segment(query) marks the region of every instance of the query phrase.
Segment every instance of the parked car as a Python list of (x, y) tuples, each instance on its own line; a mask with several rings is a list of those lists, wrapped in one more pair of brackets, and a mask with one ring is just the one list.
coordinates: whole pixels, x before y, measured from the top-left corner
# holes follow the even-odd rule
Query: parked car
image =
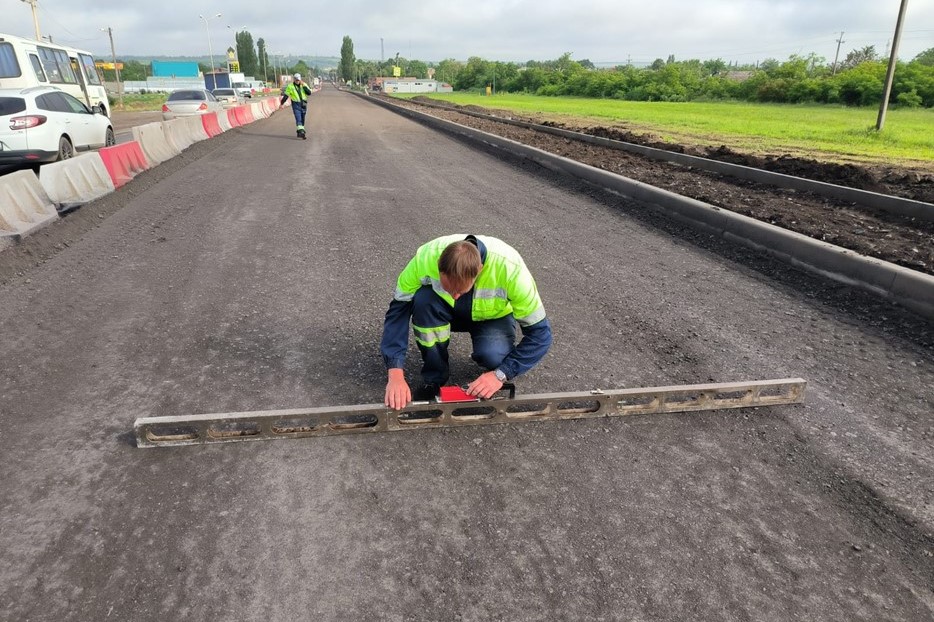
[(243, 100), (233, 88), (217, 88), (212, 91), (212, 93), (225, 109), (234, 107), (243, 104)]
[(162, 114), (164, 121), (180, 117), (206, 114), (223, 111), (223, 106), (208, 89), (180, 89), (171, 93), (162, 108)]
[(0, 89), (0, 164), (23, 165), (61, 160), (73, 157), (77, 151), (112, 145), (116, 142), (111, 120), (97, 110), (93, 111), (84, 103), (55, 87), (41, 86), (21, 89)]
[(246, 82), (234, 82), (231, 86), (233, 87), (237, 94), (243, 98), (252, 98), (253, 92), (254, 90), (250, 84)]

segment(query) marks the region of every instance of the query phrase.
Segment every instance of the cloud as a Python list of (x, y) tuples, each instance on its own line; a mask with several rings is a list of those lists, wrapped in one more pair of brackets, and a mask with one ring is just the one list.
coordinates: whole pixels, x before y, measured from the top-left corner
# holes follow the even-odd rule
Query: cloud
[[(265, 38), (270, 50), (297, 56), (338, 56), (344, 34), (352, 37), (357, 57), (378, 60), (382, 54), (431, 61), (474, 56), (505, 61), (548, 60), (570, 51), (574, 58), (606, 63), (646, 62), (672, 54), (677, 58), (717, 58), (747, 62), (813, 52), (832, 59), (840, 32), (845, 32), (841, 53), (873, 44), (883, 54), (894, 31), (899, 3), (874, 0), (719, 0), (589, 1), (573, 3), (566, 0), (474, 0), (470, 2), (445, 2), (434, 0), (399, 0), (392, 2), (353, 0), (325, 5), (266, 5), (244, 0), (227, 0), (217, 3), (165, 0), (155, 3), (136, 0), (97, 5), (71, 0), (38, 0), (41, 32), (60, 42), (89, 50), (99, 56), (110, 56), (109, 43), (102, 27), (112, 26), (118, 55), (207, 56), (209, 35), (215, 56), (234, 43), (234, 33), (244, 27), (256, 38)], [(934, 45), (934, 0), (911, 0), (899, 56), (905, 60)], [(29, 4), (6, 1), (3, 29), (10, 34), (32, 37), (33, 29)], [(199, 15), (210, 16), (222, 12), (222, 17), (208, 19), (208, 30)]]

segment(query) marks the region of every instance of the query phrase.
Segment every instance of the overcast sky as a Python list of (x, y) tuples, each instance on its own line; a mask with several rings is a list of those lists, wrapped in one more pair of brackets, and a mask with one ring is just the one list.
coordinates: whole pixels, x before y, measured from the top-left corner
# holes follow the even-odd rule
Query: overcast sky
[[(234, 32), (245, 27), (255, 39), (264, 38), (271, 52), (302, 56), (339, 56), (343, 35), (351, 36), (357, 58), (376, 60), (396, 56), (428, 61), (475, 56), (502, 61), (550, 60), (568, 51), (575, 60), (588, 59), (597, 64), (647, 63), (672, 54), (679, 60), (694, 58), (750, 63), (767, 58), (786, 59), (789, 55), (815, 53), (832, 62), (840, 33), (844, 32), (840, 55), (873, 44), (880, 55), (886, 53), (894, 32), (900, 0), (506, 0), (345, 0), (337, 2), (263, 2), (255, 0), (121, 0), (114, 2), (83, 0), (37, 0), (40, 34), (106, 58), (111, 54), (104, 26), (113, 28), (117, 55), (208, 56), (208, 32), (200, 16), (223, 15), (208, 21), (211, 44), (215, 58), (234, 43)], [(934, 0), (909, 0), (899, 57), (907, 61), (934, 44)], [(0, 32), (35, 37), (31, 7), (23, 0), (0, 0)]]

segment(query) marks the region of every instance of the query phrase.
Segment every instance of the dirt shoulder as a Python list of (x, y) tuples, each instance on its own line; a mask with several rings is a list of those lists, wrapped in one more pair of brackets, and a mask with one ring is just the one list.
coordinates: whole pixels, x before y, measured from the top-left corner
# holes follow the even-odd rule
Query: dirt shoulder
[(810, 179), (934, 203), (934, 163), (922, 161), (903, 161), (880, 164), (857, 160), (847, 161), (839, 155), (834, 156), (817, 154), (751, 152), (726, 145), (713, 137), (708, 145), (695, 138), (683, 136), (675, 144), (642, 127), (637, 129), (624, 122), (598, 125), (580, 119), (550, 115), (521, 115), (512, 111), (474, 106), (460, 106), (428, 97), (415, 97), (411, 101), (427, 105), (521, 120), (546, 126), (555, 127), (620, 141), (737, 164)]

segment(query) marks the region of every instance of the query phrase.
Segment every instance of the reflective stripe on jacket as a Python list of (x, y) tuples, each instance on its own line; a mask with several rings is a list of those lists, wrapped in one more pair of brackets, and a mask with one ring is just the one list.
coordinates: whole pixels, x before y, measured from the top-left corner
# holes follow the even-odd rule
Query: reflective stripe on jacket
[[(482, 321), (496, 319), (512, 314), (521, 326), (533, 325), (546, 318), (546, 314), (534, 280), (518, 251), (496, 237), (476, 236), (485, 248), (484, 264), (474, 284), (471, 314), (474, 321)], [(453, 242), (463, 240), (468, 236), (461, 234), (439, 237), (419, 247), (415, 255), (398, 277), (394, 299), (403, 302), (410, 301), (421, 286), (430, 285), (436, 293), (453, 307), (456, 301), (441, 287), (438, 261), (445, 248)]]

